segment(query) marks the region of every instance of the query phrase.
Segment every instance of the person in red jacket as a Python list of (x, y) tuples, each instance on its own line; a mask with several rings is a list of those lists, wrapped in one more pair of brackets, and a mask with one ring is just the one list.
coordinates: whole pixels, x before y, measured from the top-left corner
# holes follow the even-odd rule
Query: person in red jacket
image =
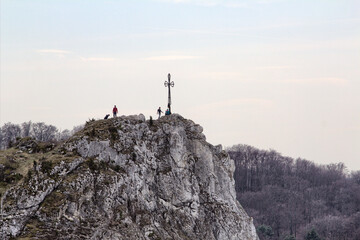
[(115, 118), (117, 116), (118, 110), (116, 106), (117, 105), (114, 105), (113, 112), (113, 117)]

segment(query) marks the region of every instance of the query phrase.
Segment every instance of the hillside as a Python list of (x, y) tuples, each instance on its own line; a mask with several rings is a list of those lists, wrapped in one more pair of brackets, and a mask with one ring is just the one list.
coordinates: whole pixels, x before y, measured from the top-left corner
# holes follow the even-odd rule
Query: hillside
[(268, 151), (245, 145), (237, 145), (227, 150), (231, 157), (235, 162), (236, 168), (234, 176), (236, 184), (237, 197), (246, 210), (253, 218), (259, 232), (260, 239), (282, 239), (286, 240), (303, 239), (319, 239), (310, 236), (316, 234), (321, 240), (360, 240), (360, 172), (347, 173), (345, 165), (340, 163), (321, 166), (304, 159), (295, 159), (283, 156), (274, 150)]
[(17, 143), (16, 147), (0, 152), (1, 190), (1, 210), (0, 239), (8, 239), (15, 237), (19, 239), (180, 239), (258, 239), (252, 220), (245, 212), (236, 199), (233, 175), (235, 168), (234, 163), (220, 146), (215, 147), (206, 142), (200, 126), (175, 114), (152, 122), (146, 121), (143, 115), (96, 121), (89, 121), (82, 130), (60, 145), (38, 143), (30, 138), (24, 139)]

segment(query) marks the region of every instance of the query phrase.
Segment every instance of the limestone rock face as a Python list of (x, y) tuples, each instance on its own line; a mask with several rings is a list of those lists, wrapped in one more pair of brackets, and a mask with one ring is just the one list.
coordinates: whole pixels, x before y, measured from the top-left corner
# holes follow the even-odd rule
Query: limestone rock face
[(220, 146), (215, 147), (206, 142), (202, 127), (178, 115), (174, 114), (154, 121), (146, 121), (143, 115), (114, 118), (86, 123), (86, 127), (62, 145), (53, 150), (65, 155), (71, 153), (77, 156), (71, 161), (58, 161), (44, 172), (40, 160), (34, 170), (33, 176), (26, 179), (20, 184), (6, 191), (1, 200), (0, 239), (8, 239), (13, 236), (35, 239), (187, 239), (220, 239), (258, 240), (252, 220), (245, 212), (236, 199), (235, 194), (233, 174), (235, 166), (233, 162)]

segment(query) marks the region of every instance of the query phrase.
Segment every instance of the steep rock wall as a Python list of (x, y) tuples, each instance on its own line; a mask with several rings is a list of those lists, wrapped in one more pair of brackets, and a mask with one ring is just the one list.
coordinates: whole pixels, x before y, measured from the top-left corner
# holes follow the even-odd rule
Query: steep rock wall
[(233, 162), (220, 146), (215, 147), (206, 142), (201, 126), (178, 115), (174, 114), (155, 121), (151, 124), (141, 115), (89, 122), (86, 127), (57, 150), (65, 154), (73, 153), (78, 157), (71, 163), (60, 162), (48, 173), (37, 171), (33, 178), (7, 191), (1, 200), (2, 223), (0, 225), (0, 237), (6, 239), (15, 236), (43, 239), (200, 239), (208, 240), (215, 239), (258, 239), (252, 220), (245, 212), (236, 199), (235, 194), (233, 174), (235, 166)]

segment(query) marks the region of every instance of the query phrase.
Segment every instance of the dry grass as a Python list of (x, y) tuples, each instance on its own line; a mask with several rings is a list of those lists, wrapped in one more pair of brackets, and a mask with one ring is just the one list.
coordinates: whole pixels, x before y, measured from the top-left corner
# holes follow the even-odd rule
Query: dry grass
[(68, 153), (64, 155), (59, 153), (57, 148), (49, 152), (45, 153), (26, 153), (14, 148), (11, 148), (0, 152), (0, 164), (5, 167), (5, 171), (3, 171), (4, 177), (15, 176), (17, 178), (13, 181), (0, 181), (0, 196), (9, 188), (17, 184), (22, 183), (25, 178), (28, 174), (28, 172), (34, 168), (34, 161), (38, 164), (44, 161), (50, 162), (52, 166), (54, 166), (62, 161), (66, 162), (70, 162), (74, 160), (78, 156), (72, 153)]
[(110, 140), (112, 143), (118, 139), (118, 135), (117, 130), (121, 130), (121, 126), (118, 120), (119, 119), (107, 119), (105, 120), (88, 121), (85, 125), (83, 129), (79, 131), (74, 135), (70, 141), (76, 141), (79, 137), (86, 136), (90, 138), (92, 140), (98, 139), (99, 140)]

